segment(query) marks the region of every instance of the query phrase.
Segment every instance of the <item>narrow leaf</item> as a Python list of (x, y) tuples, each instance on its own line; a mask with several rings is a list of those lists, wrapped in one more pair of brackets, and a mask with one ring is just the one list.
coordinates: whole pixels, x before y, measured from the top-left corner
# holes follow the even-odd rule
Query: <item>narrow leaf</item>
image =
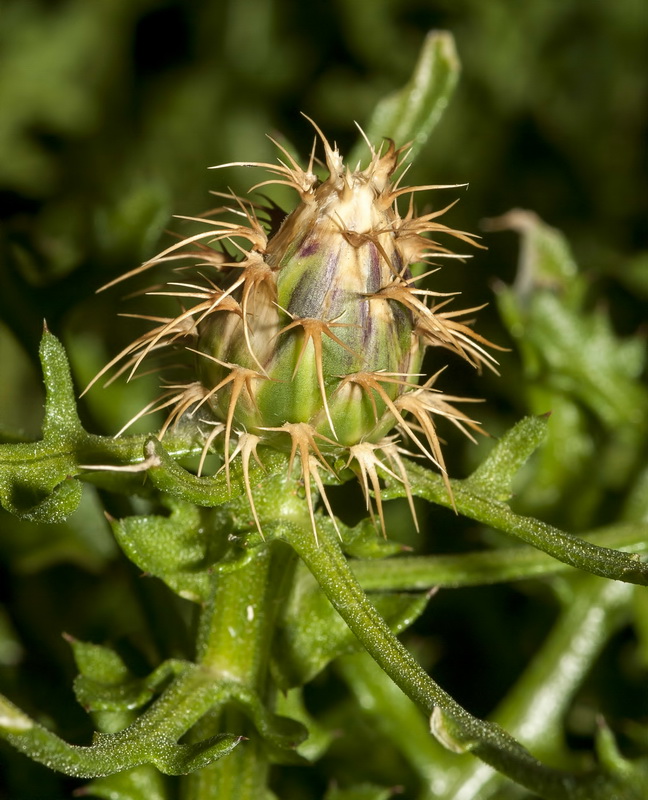
[[(432, 31), (427, 35), (411, 78), (403, 88), (379, 102), (366, 128), (367, 137), (372, 142), (377, 142), (384, 138), (391, 138), (398, 147), (411, 142), (411, 161), (415, 158), (441, 117), (456, 86), (460, 67), (452, 35), (447, 32)], [(349, 163), (354, 164), (362, 159), (366, 152), (366, 145), (359, 141), (349, 157)]]
[(538, 417), (526, 417), (509, 430), (497, 444), (486, 459), (464, 483), (474, 491), (496, 500), (504, 501), (510, 499), (512, 492), (513, 479), (542, 441), (546, 433), (548, 415)]
[(59, 340), (45, 328), (43, 332), (40, 348), (40, 355), (46, 391), (45, 414), (42, 430), (44, 440), (63, 439), (69, 440), (85, 434), (77, 413), (76, 398), (66, 352)]

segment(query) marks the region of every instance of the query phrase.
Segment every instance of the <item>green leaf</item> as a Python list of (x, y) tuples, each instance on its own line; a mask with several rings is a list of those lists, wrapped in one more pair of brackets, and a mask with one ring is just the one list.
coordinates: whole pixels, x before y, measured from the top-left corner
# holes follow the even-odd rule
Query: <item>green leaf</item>
[[(506, 504), (475, 492), (469, 481), (453, 480), (451, 484), (454, 497), (454, 507), (458, 513), (514, 536), (569, 565), (600, 576), (642, 585), (648, 585), (648, 565), (636, 554), (629, 554), (596, 545), (578, 536), (566, 532), (536, 519), (516, 514)], [(441, 478), (430, 470), (408, 461), (406, 465), (412, 494), (447, 507), (452, 507), (444, 484)], [(382, 495), (385, 500), (406, 495), (403, 487), (392, 481)]]
[(333, 787), (325, 794), (325, 800), (388, 800), (394, 796), (394, 790), (368, 784), (361, 784), (345, 788)]
[(242, 737), (225, 734), (219, 734), (200, 742), (189, 745), (171, 745), (159, 748), (159, 754), (152, 762), (166, 775), (185, 775), (191, 772), (205, 768), (215, 761), (227, 755), (242, 741)]
[[(65, 636), (72, 649), (77, 667), (83, 676), (104, 683), (108, 683), (113, 685), (122, 683), (130, 678), (130, 672), (119, 655), (109, 648), (104, 646), (80, 641), (70, 636)], [(83, 705), (85, 701), (80, 700)]]
[[(365, 130), (368, 139), (375, 143), (384, 138), (392, 139), (398, 147), (411, 142), (410, 159), (414, 160), (439, 120), (447, 105), (457, 83), (460, 67), (452, 35), (447, 32), (432, 31), (427, 35), (411, 78), (403, 88), (379, 102)], [(349, 156), (349, 163), (354, 164), (362, 159), (366, 152), (366, 146), (360, 141)]]
[(174, 677), (182, 673), (187, 667), (189, 663), (174, 659), (163, 662), (148, 677), (140, 678), (134, 677), (119, 655), (108, 647), (79, 641), (68, 636), (80, 674), (74, 681), (74, 690), (78, 701), (87, 711), (125, 711), (140, 708), (152, 699)]
[(46, 391), (44, 422), (42, 428), (43, 439), (52, 442), (57, 440), (67, 443), (86, 435), (78, 416), (75, 393), (71, 377), (68, 359), (62, 344), (45, 327), (41, 341), (40, 355)]
[(37, 522), (61, 522), (78, 507), (81, 497), (81, 486), (73, 477), (78, 472), (72, 452), (79, 441), (85, 434), (78, 419), (69, 367), (65, 352), (59, 341), (45, 329), (43, 333), (40, 351), (46, 390), (45, 414), (42, 441), (34, 444), (0, 444), (0, 503), (5, 509), (22, 518)]
[(513, 495), (513, 480), (521, 468), (543, 440), (546, 434), (548, 415), (540, 417), (527, 417), (519, 422), (504, 435), (484, 461), (464, 483), (473, 490), (495, 500), (506, 501)]
[(157, 769), (151, 766), (145, 765), (109, 776), (93, 780), (77, 793), (78, 795), (101, 798), (105, 800), (168, 800), (169, 796), (168, 788), (162, 775)]
[[(301, 567), (295, 579), (293, 593), (280, 618), (275, 636), (274, 664), (280, 684), (284, 689), (302, 685), (311, 680), (335, 658), (341, 655), (357, 651), (360, 645), (350, 629), (335, 610), (314, 579), (305, 569)], [(413, 623), (427, 606), (428, 594), (394, 593), (374, 594), (370, 600), (394, 633), (399, 633)]]
[[(231, 529), (231, 523), (224, 512), (201, 510), (191, 503), (167, 497), (165, 504), (172, 510), (169, 517), (150, 515), (113, 521), (112, 526), (115, 537), (128, 558), (146, 573), (161, 579), (175, 592), (184, 598), (196, 602), (205, 602), (209, 594), (210, 578), (207, 571), (218, 559), (228, 545), (227, 536)], [(216, 513), (219, 518), (217, 523), (212, 519)], [(215, 530), (220, 532), (218, 538), (214, 534)]]
[(153, 764), (164, 774), (179, 775), (201, 768), (231, 752), (240, 742), (240, 737), (227, 734), (218, 735), (190, 745), (177, 744), (176, 740), (190, 727), (196, 715), (201, 716), (206, 710), (199, 701), (196, 708), (187, 709), (182, 707), (188, 687), (197, 680), (200, 685), (206, 686), (206, 677), (188, 669), (188, 677), (181, 675), (173, 687), (130, 726), (116, 733), (96, 733), (92, 746), (71, 745), (26, 715), (0, 694), (0, 734), (8, 743), (34, 760), (60, 772), (77, 777), (91, 778), (104, 776), (144, 764)]
[[(114, 460), (116, 472), (123, 469), (131, 479), (132, 466), (142, 462), (142, 446), (147, 437), (126, 437), (119, 439), (91, 435), (83, 430), (76, 411), (75, 396), (67, 357), (61, 343), (45, 329), (42, 339), (40, 353), (46, 389), (45, 415), (42, 440), (34, 443), (0, 444), (0, 506), (16, 516), (33, 522), (60, 523), (78, 508), (83, 490), (78, 477), (87, 477), (100, 484), (102, 471), (104, 478), (111, 467), (105, 463)], [(175, 455), (201, 450), (189, 431), (180, 431), (168, 437), (167, 446)], [(191, 476), (179, 467), (160, 446), (161, 457), (175, 476)], [(225, 495), (221, 484), (217, 482), (219, 503)], [(111, 485), (118, 483), (113, 477), (105, 481)], [(165, 481), (173, 483), (173, 478), (167, 475)], [(90, 461), (96, 461), (93, 473)], [(165, 474), (159, 480), (164, 485)]]

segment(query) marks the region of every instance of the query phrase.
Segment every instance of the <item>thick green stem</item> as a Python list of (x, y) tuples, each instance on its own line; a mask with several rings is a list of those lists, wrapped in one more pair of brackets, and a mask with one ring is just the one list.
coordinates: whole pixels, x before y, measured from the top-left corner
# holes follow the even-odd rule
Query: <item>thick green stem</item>
[[(241, 685), (240, 695), (256, 695), (272, 704), (268, 686), (269, 651), (279, 599), (284, 587), (284, 579), (292, 561), (292, 555), (283, 543), (277, 542), (270, 546), (260, 547), (254, 557), (243, 566), (230, 572), (216, 573), (213, 579), (213, 592), (202, 614), (197, 647), (197, 661), (216, 683), (224, 681), (231, 685)], [(186, 777), (182, 800), (258, 800), (266, 795), (268, 774), (267, 746), (250, 720), (231, 704), (232, 696), (225, 698), (228, 703), (213, 709), (196, 728), (194, 735), (201, 739), (225, 730), (239, 733), (247, 738), (230, 756)]]
[(268, 611), (266, 603), (267, 583), (271, 557), (268, 547), (260, 548), (255, 557), (239, 569), (226, 573), (214, 574), (213, 592), (202, 614), (197, 647), (197, 661), (212, 672), (216, 679), (220, 676), (256, 685), (267, 632), (265, 624)]

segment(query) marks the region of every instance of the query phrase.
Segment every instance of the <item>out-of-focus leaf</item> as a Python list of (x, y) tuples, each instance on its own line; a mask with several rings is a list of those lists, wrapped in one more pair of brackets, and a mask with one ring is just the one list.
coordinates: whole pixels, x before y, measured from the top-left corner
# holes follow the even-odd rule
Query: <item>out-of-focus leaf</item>
[(603, 766), (618, 782), (623, 800), (643, 800), (648, 794), (648, 755), (632, 760), (623, 756), (609, 727), (602, 720), (599, 725), (596, 741), (597, 754)]
[[(499, 289), (498, 302), (502, 317), (519, 347), (525, 376), (526, 400), (535, 413), (554, 412), (555, 423), (550, 425), (547, 440), (524, 495), (534, 511), (554, 507), (565, 493), (572, 493), (571, 518), (582, 523), (591, 518), (605, 490), (626, 486), (648, 434), (648, 391), (640, 379), (646, 360), (646, 345), (642, 336), (620, 339), (613, 330), (607, 313), (603, 308), (587, 309), (584, 302), (587, 283), (579, 273), (565, 238), (530, 212), (514, 211), (491, 223), (492, 228), (512, 228), (521, 235), (521, 251), (517, 277), (512, 287)], [(592, 416), (604, 427), (607, 437), (603, 442), (592, 431)]]
[(105, 800), (168, 800), (169, 796), (168, 787), (161, 773), (152, 766), (145, 765), (112, 775), (94, 780), (76, 792), (76, 796), (101, 798)]
[(94, 221), (99, 245), (104, 255), (117, 263), (125, 258), (132, 258), (132, 253), (137, 253), (141, 261), (147, 258), (156, 246), (160, 236), (170, 216), (168, 187), (161, 182), (148, 180), (132, 184), (119, 193), (112, 204), (107, 204), (97, 209)]
[(440, 785), (449, 762), (448, 755), (430, 735), (428, 725), (413, 702), (401, 691), (365, 652), (340, 659), (336, 666), (353, 693), (364, 714), (368, 714), (372, 724), (376, 726), (379, 732), (393, 743), (420, 777), (423, 785), (429, 788), (424, 797), (433, 798), (432, 787)]
[[(78, 507), (63, 521), (32, 522), (3, 512), (0, 516), (2, 523), (2, 536), (0, 540), (0, 550), (18, 572), (31, 573), (62, 562), (75, 563), (86, 569), (96, 571), (117, 552), (100, 504), (95, 491), (89, 487), (82, 494)], [(71, 484), (80, 488), (80, 483)]]
[(304, 704), (302, 688), (298, 687), (279, 693), (277, 699), (277, 713), (300, 722), (308, 732), (308, 736), (297, 748), (298, 754), (309, 761), (314, 762), (323, 756), (329, 745), (335, 737), (335, 732), (321, 725), (308, 711)]
[[(392, 139), (398, 147), (411, 142), (410, 160), (414, 160), (442, 115), (455, 88), (459, 73), (459, 63), (451, 33), (434, 31), (427, 35), (411, 78), (403, 88), (379, 102), (366, 128), (366, 136), (373, 144), (384, 138)], [(366, 145), (360, 141), (349, 157), (349, 164), (355, 164), (366, 155)]]
[(522, 235), (522, 247), (517, 279), (509, 294), (504, 290), (502, 307), (512, 335), (523, 342), (523, 354), (530, 379), (542, 378), (551, 388), (571, 394), (609, 426), (629, 424), (645, 427), (648, 408), (648, 391), (637, 383), (646, 360), (646, 343), (637, 339), (620, 340), (613, 332), (607, 314), (601, 310), (585, 311), (582, 305), (586, 283), (579, 275), (568, 246), (561, 234), (528, 212), (515, 211), (497, 221), (498, 226), (516, 229)]
[(23, 655), (23, 649), (17, 636), (13, 628), (10, 620), (3, 606), (0, 606), (0, 666), (12, 666), (18, 663)]
[(3, 158), (0, 179), (5, 185), (29, 193), (41, 193), (44, 187), (51, 188), (56, 175), (56, 162), (39, 138), (27, 134), (37, 128), (57, 135), (78, 137), (93, 130), (101, 113), (98, 92), (107, 70), (120, 53), (115, 36), (121, 28), (121, 14), (118, 4), (102, 4), (92, 9), (76, 0), (56, 10), (27, 3), (4, 3), (0, 64), (0, 105), (3, 109), (0, 134), (4, 155), (11, 153), (12, 158)]
[[(314, 677), (338, 655), (358, 651), (360, 644), (308, 572), (302, 568), (298, 572), (291, 599), (283, 612), (276, 635), (274, 658), (275, 669), (280, 684), (285, 688), (303, 685)], [(371, 601), (393, 631), (399, 633), (413, 623), (423, 611), (428, 601), (427, 594), (383, 593), (372, 595)]]
[(361, 784), (355, 786), (343, 788), (336, 787), (330, 788), (325, 797), (325, 800), (388, 800), (401, 792), (397, 790), (366, 784)]
[[(365, 559), (379, 559), (400, 553), (404, 548), (401, 543), (386, 538), (380, 535), (373, 521), (369, 519), (365, 519), (352, 528), (344, 525), (337, 519), (337, 524), (341, 534), (343, 551), (352, 558)], [(333, 523), (328, 517), (322, 516), (318, 521), (318, 525), (333, 529)]]

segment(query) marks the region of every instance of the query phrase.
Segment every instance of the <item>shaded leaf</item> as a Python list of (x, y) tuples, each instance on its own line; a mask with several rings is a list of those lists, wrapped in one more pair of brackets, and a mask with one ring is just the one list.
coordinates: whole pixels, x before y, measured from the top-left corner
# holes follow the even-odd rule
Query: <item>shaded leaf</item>
[(89, 487), (82, 494), (78, 508), (63, 521), (55, 522), (50, 515), (41, 523), (2, 513), (2, 536), (0, 540), (0, 551), (17, 571), (25, 573), (34, 572), (62, 562), (75, 563), (86, 569), (96, 571), (117, 553), (115, 544), (104, 516), (100, 502), (94, 489)]
[(310, 714), (304, 703), (303, 694), (301, 687), (278, 693), (277, 702), (277, 712), (301, 723), (308, 732), (308, 737), (298, 746), (297, 751), (300, 756), (311, 762), (315, 762), (324, 755), (330, 743), (335, 737), (335, 733), (322, 725)]
[(76, 791), (75, 796), (103, 798), (105, 800), (168, 800), (169, 796), (168, 789), (162, 775), (156, 768), (146, 765), (94, 780), (80, 790)]
[(325, 794), (325, 800), (388, 800), (394, 796), (394, 789), (376, 786), (369, 784), (361, 784), (345, 788), (333, 787)]
[[(357, 651), (361, 645), (308, 572), (303, 568), (298, 571), (292, 595), (279, 621), (279, 626), (275, 636), (274, 664), (280, 684), (285, 688), (301, 685), (309, 681), (337, 656)], [(372, 594), (371, 602), (395, 633), (399, 633), (413, 623), (424, 610), (428, 600), (427, 594), (394, 593)]]
[(133, 675), (116, 652), (104, 646), (82, 642), (69, 637), (69, 639), (80, 674), (74, 681), (74, 690), (78, 701), (87, 711), (125, 711), (140, 708), (152, 699), (171, 679), (185, 670), (189, 664), (180, 660), (173, 659), (163, 662), (149, 675), (143, 678), (138, 678)]

